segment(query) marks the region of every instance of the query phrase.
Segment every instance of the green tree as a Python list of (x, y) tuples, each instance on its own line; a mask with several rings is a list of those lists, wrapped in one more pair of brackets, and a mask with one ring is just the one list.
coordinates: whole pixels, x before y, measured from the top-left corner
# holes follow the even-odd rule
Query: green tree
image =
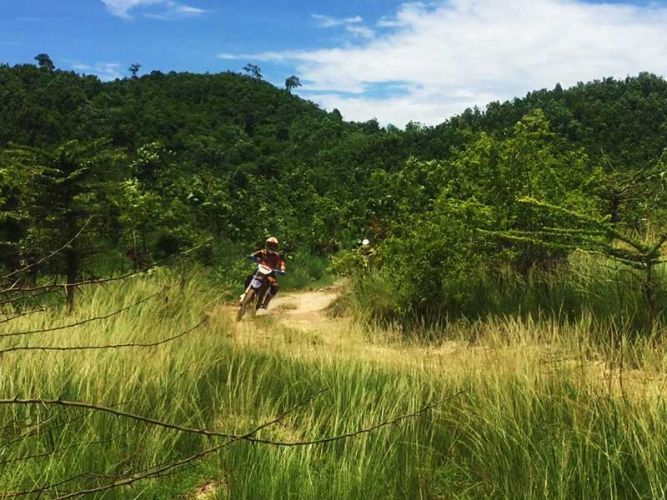
[(109, 199), (117, 164), (124, 156), (103, 140), (84, 144), (77, 141), (70, 141), (52, 149), (16, 148), (5, 152), (2, 159), (3, 169), (15, 176), (14, 184), (19, 194), (14, 211), (25, 226), (25, 235), (21, 242), (25, 253), (33, 255), (45, 255), (56, 249), (62, 248), (62, 252), (53, 261), (56, 267), (50, 271), (64, 275), (67, 283), (65, 289), (68, 305), (73, 306), (75, 288), (74, 284), (81, 279), (86, 259), (94, 255), (100, 239), (111, 237), (114, 231), (113, 216), (109, 211)]
[(248, 63), (243, 69), (245, 72), (254, 78), (260, 80), (264, 77), (261, 73), (261, 68), (257, 65), (250, 63)]
[(129, 66), (128, 70), (131, 74), (132, 75), (132, 79), (136, 79), (139, 71), (142, 65), (138, 63), (134, 63)]
[(298, 76), (292, 75), (285, 80), (285, 87), (288, 93), (291, 93), (293, 89), (303, 86), (302, 85)]
[(601, 218), (588, 215), (550, 203), (539, 201), (526, 196), (518, 201), (536, 214), (536, 218), (542, 213), (547, 213), (549, 221), (558, 221), (558, 224), (541, 225), (533, 230), (487, 231), (487, 233), (513, 241), (524, 242), (545, 247), (568, 251), (579, 250), (599, 254), (616, 261), (638, 272), (638, 283), (645, 300), (644, 312), (643, 330), (650, 334), (655, 331), (657, 319), (665, 312), (658, 309), (658, 295), (665, 295), (664, 284), (657, 278), (656, 271), (657, 267), (667, 262), (662, 253), (663, 248), (667, 242), (667, 231), (660, 232), (649, 241), (635, 236), (623, 230), (621, 226), (610, 221), (609, 217)]
[(54, 63), (48, 55), (44, 53), (40, 53), (34, 58), (37, 62), (39, 67), (48, 71), (54, 71), (55, 67)]

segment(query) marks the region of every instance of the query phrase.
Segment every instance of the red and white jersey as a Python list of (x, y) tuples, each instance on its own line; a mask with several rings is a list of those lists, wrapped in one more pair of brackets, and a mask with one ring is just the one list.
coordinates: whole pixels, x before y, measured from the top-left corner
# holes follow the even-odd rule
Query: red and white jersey
[(281, 254), (277, 252), (269, 251), (265, 249), (261, 249), (251, 255), (254, 257), (262, 264), (276, 270), (285, 271), (286, 267), (285, 261)]

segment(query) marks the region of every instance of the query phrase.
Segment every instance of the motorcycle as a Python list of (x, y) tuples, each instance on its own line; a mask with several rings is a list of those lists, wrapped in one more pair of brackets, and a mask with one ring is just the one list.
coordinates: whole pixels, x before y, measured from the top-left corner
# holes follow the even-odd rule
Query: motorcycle
[(285, 274), (284, 272), (271, 268), (258, 262), (257, 269), (241, 297), (239, 303), (239, 307), (236, 318), (237, 322), (241, 320), (248, 311), (253, 318), (256, 312), (264, 301), (266, 294), (270, 293), (271, 288), (270, 284), (269, 277), (275, 274)]

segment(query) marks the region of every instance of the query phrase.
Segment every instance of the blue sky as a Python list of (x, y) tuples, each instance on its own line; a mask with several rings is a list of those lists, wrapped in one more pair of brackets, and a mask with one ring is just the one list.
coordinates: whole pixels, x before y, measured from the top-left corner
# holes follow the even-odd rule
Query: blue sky
[(327, 109), (338, 108), (347, 119), (362, 120), (373, 118), (400, 126), (411, 120), (434, 124), (471, 106), (524, 95), (532, 89), (553, 87), (558, 81), (565, 86), (607, 76), (623, 77), (645, 71), (667, 75), (667, 1), (601, 2), (570, 0), (432, 0), (417, 2), (390, 0), (255, 0), (0, 0), (0, 63), (32, 63), (36, 53), (47, 52), (59, 68), (96, 75), (105, 80), (126, 76), (130, 63), (139, 62), (144, 73), (152, 70), (201, 72), (238, 71), (249, 61), (261, 66), (266, 79), (279, 86), (291, 73), (299, 76), (304, 85), (297, 92)]

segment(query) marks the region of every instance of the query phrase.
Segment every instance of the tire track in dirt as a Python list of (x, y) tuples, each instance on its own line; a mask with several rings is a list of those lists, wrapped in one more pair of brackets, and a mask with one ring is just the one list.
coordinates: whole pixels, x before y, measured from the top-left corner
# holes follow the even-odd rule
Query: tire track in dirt
[(279, 294), (272, 302), (266, 314), (275, 318), (277, 322), (287, 327), (302, 330), (307, 330), (315, 324), (334, 321), (327, 314), (327, 308), (340, 296), (341, 290), (333, 287), (319, 290)]

